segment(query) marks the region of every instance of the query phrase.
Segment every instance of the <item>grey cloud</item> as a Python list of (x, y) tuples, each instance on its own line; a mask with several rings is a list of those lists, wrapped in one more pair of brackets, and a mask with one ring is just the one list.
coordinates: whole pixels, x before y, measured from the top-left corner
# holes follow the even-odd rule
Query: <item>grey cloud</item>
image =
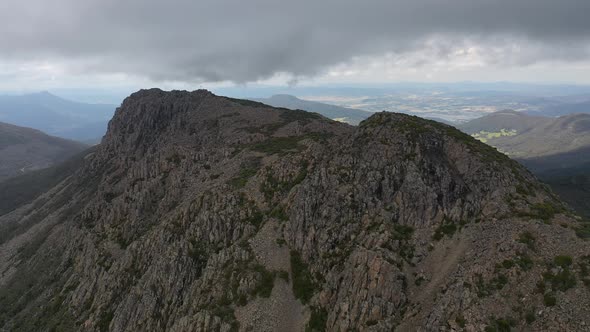
[[(245, 82), (269, 77), (278, 72), (290, 73), (297, 77), (313, 76), (329, 66), (347, 61), (356, 56), (380, 55), (389, 52), (400, 54), (430, 48), (427, 53), (437, 58), (445, 58), (468, 39), (497, 51), (490, 53), (488, 61), (510, 65), (521, 65), (543, 60), (586, 60), (590, 57), (588, 47), (590, 32), (590, 0), (390, 0), (327, 0), (319, 1), (225, 0), (173, 1), (151, 0), (3, 0), (0, 5), (0, 58), (23, 61), (59, 59), (70, 65), (72, 71), (99, 73), (123, 73), (148, 77), (155, 80), (205, 81), (223, 81)], [(430, 38), (439, 38), (435, 46), (426, 43)]]

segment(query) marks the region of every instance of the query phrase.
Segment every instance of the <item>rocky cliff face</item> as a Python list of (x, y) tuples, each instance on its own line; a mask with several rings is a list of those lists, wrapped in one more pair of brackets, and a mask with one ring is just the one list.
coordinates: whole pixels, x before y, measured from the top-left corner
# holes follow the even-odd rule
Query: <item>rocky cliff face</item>
[(102, 143), (75, 174), (32, 203), (0, 218), (0, 223), (15, 225), (15, 235), (0, 244), (0, 330), (175, 331), (322, 331), (409, 331), (558, 330), (587, 330), (590, 304), (590, 246), (575, 236), (577, 220), (564, 209), (561, 203), (522, 167), (496, 151), (447, 125), (399, 114), (377, 113), (354, 128), (311, 113), (273, 108), (262, 104), (216, 96), (206, 91), (180, 92), (145, 90), (129, 96), (117, 112)]

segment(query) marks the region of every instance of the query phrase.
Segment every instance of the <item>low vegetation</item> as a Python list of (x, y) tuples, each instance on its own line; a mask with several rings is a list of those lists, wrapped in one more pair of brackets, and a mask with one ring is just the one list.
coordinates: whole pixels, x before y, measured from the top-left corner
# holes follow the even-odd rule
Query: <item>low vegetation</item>
[(303, 304), (307, 304), (316, 292), (316, 286), (314, 283), (313, 278), (309, 270), (308, 266), (303, 260), (299, 252), (295, 251), (291, 251), (291, 259), (290, 257), (292, 275), (293, 283), (293, 291), (296, 298), (300, 300)]
[(321, 332), (326, 331), (326, 327), (327, 319), (328, 314), (326, 310), (322, 308), (313, 307), (312, 309), (310, 318), (306, 326), (305, 331), (308, 332)]
[(504, 286), (508, 283), (508, 279), (503, 273), (496, 272), (492, 279), (487, 282), (484, 280), (482, 275), (477, 275), (476, 278), (476, 284), (475, 282), (478, 297), (486, 297), (491, 295), (495, 292), (500, 290), (504, 288)]
[(453, 221), (446, 218), (445, 218), (441, 224), (435, 229), (435, 232), (433, 236), (432, 235), (433, 240), (434, 240), (438, 241), (442, 239), (446, 236), (451, 237), (464, 225), (466, 224), (466, 222), (462, 222), (458, 224)]
[(529, 249), (534, 250), (535, 246), (535, 242), (536, 240), (535, 236), (531, 233), (527, 231), (525, 231), (519, 235), (518, 242), (525, 244)]

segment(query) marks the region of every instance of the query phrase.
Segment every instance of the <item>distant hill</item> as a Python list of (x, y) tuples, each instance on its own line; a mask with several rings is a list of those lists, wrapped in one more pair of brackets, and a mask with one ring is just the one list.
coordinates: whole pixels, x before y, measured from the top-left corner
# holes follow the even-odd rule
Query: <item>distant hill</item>
[(0, 123), (0, 181), (4, 180), (8, 178), (35, 170), (46, 168), (65, 160), (88, 147), (84, 144), (47, 135), (38, 130)]
[(458, 128), (467, 133), (472, 134), (478, 133), (482, 131), (491, 132), (499, 132), (503, 129), (508, 130), (514, 130), (518, 133), (522, 133), (532, 129), (547, 124), (553, 120), (547, 117), (527, 115), (525, 113), (507, 110), (497, 112), (475, 119), (463, 124), (459, 125)]
[(291, 95), (279, 94), (268, 98), (257, 98), (253, 100), (276, 107), (286, 108), (296, 110), (298, 109), (318, 113), (328, 118), (355, 125), (356, 125), (373, 114), (373, 113), (356, 109), (342, 107), (334, 105), (311, 101), (303, 100)]
[(553, 119), (547, 122), (540, 122), (538, 126), (512, 137), (500, 137), (492, 140), (490, 144), (509, 154), (512, 158), (523, 159), (545, 157), (558, 154), (572, 153), (578, 150), (590, 147), (590, 114), (573, 114)]
[(90, 104), (75, 102), (58, 97), (48, 92), (37, 93), (14, 96), (0, 96), (0, 121), (26, 127), (34, 128), (55, 136), (82, 141), (95, 139), (104, 135), (108, 122), (113, 116), (116, 106), (103, 104)]

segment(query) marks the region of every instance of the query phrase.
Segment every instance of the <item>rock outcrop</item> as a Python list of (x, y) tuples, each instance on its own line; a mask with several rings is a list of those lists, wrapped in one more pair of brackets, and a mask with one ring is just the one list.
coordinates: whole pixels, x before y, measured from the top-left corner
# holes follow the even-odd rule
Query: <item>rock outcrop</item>
[(354, 127), (307, 112), (273, 108), (259, 103), (220, 97), (203, 90), (191, 92), (143, 90), (128, 97), (114, 115), (105, 138), (76, 173), (32, 203), (0, 218), (0, 223), (13, 225), (19, 231), (0, 245), (0, 330), (169, 331), (282, 331), (286, 329), (316, 331), (438, 331), (587, 330), (590, 323), (590, 245), (576, 237), (577, 219), (528, 171), (499, 152), (446, 125), (402, 114), (378, 113)]

